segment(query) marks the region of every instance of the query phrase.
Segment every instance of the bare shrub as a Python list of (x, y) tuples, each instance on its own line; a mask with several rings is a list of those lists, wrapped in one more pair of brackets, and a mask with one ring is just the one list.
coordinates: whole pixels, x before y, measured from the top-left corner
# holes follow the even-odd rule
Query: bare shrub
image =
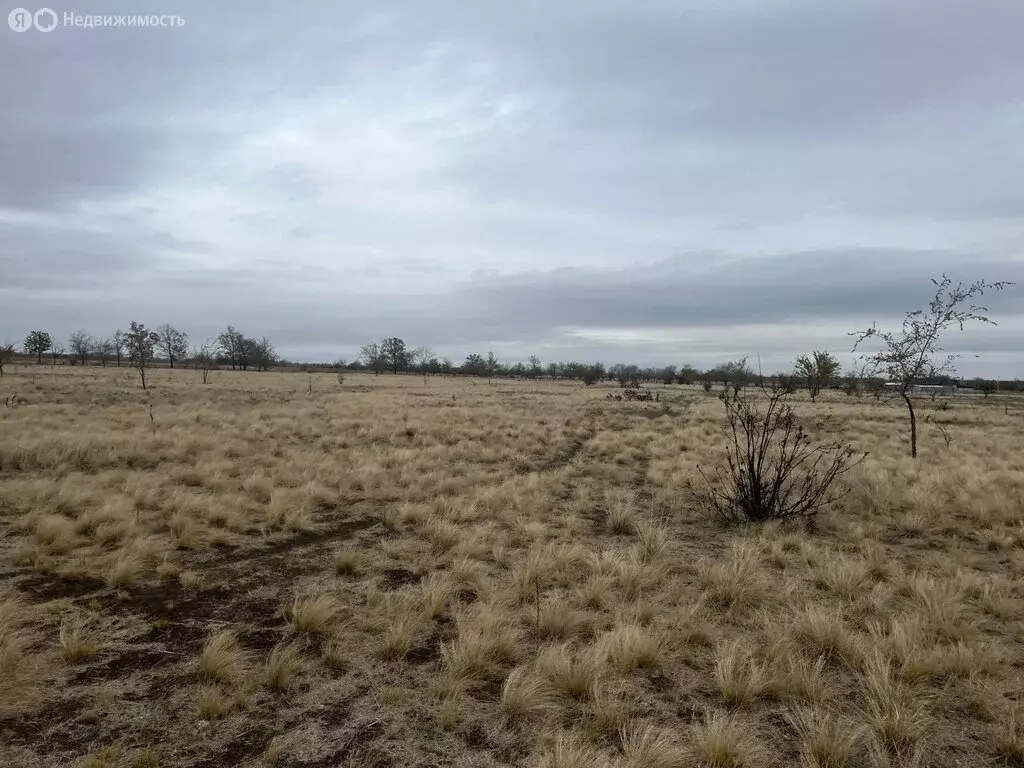
[(708, 472), (697, 466), (706, 486), (697, 493), (698, 500), (724, 519), (735, 522), (760, 522), (783, 519), (812, 519), (821, 508), (837, 500), (842, 494), (833, 488), (837, 478), (862, 462), (866, 454), (857, 455), (850, 446), (839, 442), (815, 443), (798, 422), (787, 391), (778, 389), (763, 391), (762, 395), (746, 393), (721, 398), (725, 407), (731, 445), (725, 465)]

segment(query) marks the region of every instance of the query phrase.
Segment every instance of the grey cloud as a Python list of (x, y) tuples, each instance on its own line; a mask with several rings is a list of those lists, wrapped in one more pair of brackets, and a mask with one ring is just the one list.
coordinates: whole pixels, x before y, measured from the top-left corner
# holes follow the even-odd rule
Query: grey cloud
[[(1018, 52), (1024, 5), (1002, 2), (924, 2), (680, 4), (669, 0), (463, 3), (452, 0), (333, 4), (309, 1), (271, 5), (149, 1), (91, 3), (88, 13), (168, 13), (186, 18), (183, 29), (57, 30), (47, 35), (0, 33), (0, 83), (0, 334), (23, 335), (27, 327), (111, 329), (133, 318), (178, 322), (199, 339), (228, 322), (272, 336), (289, 356), (350, 354), (366, 339), (396, 332), (454, 355), (491, 344), (508, 356), (539, 349), (567, 358), (642, 357), (650, 361), (738, 354), (764, 342), (753, 328), (788, 327), (778, 350), (899, 313), (928, 299), (926, 278), (947, 269), (958, 276), (1024, 280), (1024, 188), (1021, 184), (1024, 60)], [(965, 347), (1024, 358), (1005, 328), (957, 338)], [(994, 298), (994, 311), (1019, 318), (1020, 303), (1009, 295)], [(680, 342), (642, 330), (677, 329)], [(636, 332), (627, 343), (601, 331)]]

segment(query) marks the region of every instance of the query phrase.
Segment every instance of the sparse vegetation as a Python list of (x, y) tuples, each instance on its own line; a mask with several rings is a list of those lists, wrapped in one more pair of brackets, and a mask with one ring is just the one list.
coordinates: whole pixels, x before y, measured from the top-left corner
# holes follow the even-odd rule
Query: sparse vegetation
[[(99, 365), (15, 366), (0, 385), (33, 406), (0, 408), (0, 542), (10, 574), (0, 595), (0, 713), (8, 742), (31, 764), (80, 764), (100, 758), (111, 733), (144, 734), (124, 743), (114, 765), (189, 766), (235, 760), (240, 763), (414, 762), (441, 749), (455, 762), (507, 762), (534, 766), (754, 768), (787, 762), (809, 768), (964, 764), (1020, 766), (1024, 742), (1015, 685), (1024, 629), (1019, 419), (1017, 395), (958, 397), (955, 451), (932, 429), (920, 436), (920, 460), (912, 464), (896, 429), (901, 413), (872, 398), (848, 398), (822, 387), (813, 406), (804, 388), (785, 394), (794, 421), (824, 444), (842, 444), (870, 455), (837, 476), (811, 527), (771, 519), (754, 525), (713, 526), (687, 493), (733, 445), (721, 401), (701, 394), (700, 383), (656, 383), (659, 404), (607, 400), (625, 369), (588, 387), (578, 380), (484, 381), (431, 375), (347, 372), (343, 389), (331, 371), (262, 375), (240, 347), (239, 368), (208, 379), (181, 365), (147, 371), (147, 385), (160, 397), (155, 435), (132, 371)], [(734, 367), (723, 371), (732, 407), (769, 403), (748, 372), (736, 395)]]

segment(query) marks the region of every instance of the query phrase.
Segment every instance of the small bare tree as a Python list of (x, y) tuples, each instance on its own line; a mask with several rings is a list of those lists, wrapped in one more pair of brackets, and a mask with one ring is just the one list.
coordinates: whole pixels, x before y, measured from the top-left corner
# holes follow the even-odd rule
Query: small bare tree
[(118, 328), (111, 337), (110, 339), (115, 357), (116, 355), (117, 366), (121, 367), (122, 358), (124, 353), (126, 342), (126, 335)]
[(911, 396), (914, 384), (955, 373), (956, 355), (942, 355), (942, 349), (939, 345), (942, 334), (953, 327), (962, 330), (965, 324), (974, 321), (995, 325), (987, 316), (988, 309), (973, 302), (987, 291), (1000, 291), (1014, 284), (1006, 281), (996, 282), (977, 281), (967, 285), (958, 282), (954, 285), (951, 278), (944, 274), (941, 280), (931, 279), (936, 291), (927, 308), (907, 312), (900, 331), (882, 331), (874, 324), (865, 330), (848, 334), (857, 338), (853, 348), (855, 352), (864, 344), (878, 341), (882, 348), (870, 355), (862, 355), (863, 369), (871, 375), (884, 375), (892, 386), (894, 393), (903, 399), (909, 414), (911, 457), (918, 456), (916, 414)]
[(94, 352), (102, 365), (105, 369), (107, 363), (114, 354), (114, 345), (111, 339), (101, 339), (96, 341), (94, 348)]
[(146, 372), (154, 360), (154, 347), (160, 340), (156, 333), (148, 329), (142, 324), (132, 321), (125, 338), (127, 355), (133, 366), (139, 372), (142, 388), (147, 391)]
[(97, 343), (95, 338), (89, 334), (84, 330), (80, 329), (70, 334), (69, 339), (70, 350), (73, 357), (79, 364), (84, 366), (88, 358), (93, 351)]
[(837, 500), (842, 494), (833, 488), (836, 479), (863, 461), (867, 454), (858, 454), (848, 445), (839, 442), (815, 443), (798, 422), (789, 399), (791, 392), (782, 386), (755, 392), (743, 392), (731, 397), (725, 392), (719, 396), (725, 406), (731, 445), (724, 465), (709, 473), (697, 466), (706, 486), (696, 494), (698, 499), (723, 519), (733, 522), (759, 522), (782, 519), (803, 519), (809, 522), (821, 508)]
[(193, 366), (201, 372), (202, 383), (207, 385), (209, 372), (217, 368), (215, 349), (213, 343), (209, 341), (198, 347), (194, 348), (191, 357)]

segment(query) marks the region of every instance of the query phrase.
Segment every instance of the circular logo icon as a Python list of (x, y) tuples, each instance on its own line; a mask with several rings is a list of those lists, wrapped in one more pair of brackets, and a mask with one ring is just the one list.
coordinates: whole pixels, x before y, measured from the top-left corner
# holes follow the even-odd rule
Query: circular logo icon
[(53, 30), (57, 24), (57, 15), (51, 8), (42, 8), (34, 14), (33, 19), (35, 27), (42, 32), (48, 32)]
[(19, 32), (23, 32), (32, 28), (33, 24), (33, 14), (25, 8), (15, 8), (8, 14), (8, 24), (13, 31)]

